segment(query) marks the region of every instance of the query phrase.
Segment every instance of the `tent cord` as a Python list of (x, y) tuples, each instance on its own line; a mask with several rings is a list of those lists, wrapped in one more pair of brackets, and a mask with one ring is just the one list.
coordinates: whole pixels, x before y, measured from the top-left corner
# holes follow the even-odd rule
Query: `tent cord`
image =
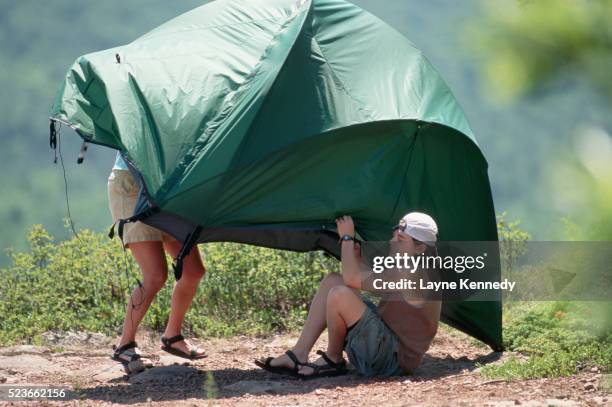
[(60, 160), (64, 182), (64, 187), (66, 205), (68, 221), (70, 227), (75, 237), (80, 241), (81, 240), (77, 232), (76, 232), (73, 220), (71, 214), (69, 202), (68, 185), (65, 166), (64, 163), (61, 146), (61, 122), (57, 132), (57, 143)]
[[(57, 131), (57, 150), (55, 150), (55, 154), (54, 163), (57, 163), (57, 154), (59, 154), (60, 161), (64, 182), (64, 187), (66, 206), (68, 221), (71, 229), (75, 237), (81, 242), (82, 242), (75, 228), (70, 209), (69, 200), (68, 185), (65, 166), (62, 153), (61, 144), (61, 124), (60, 122)], [(130, 312), (130, 321), (133, 331), (134, 327), (134, 323), (132, 315), (133, 311), (139, 307), (145, 302), (146, 296), (146, 291), (140, 279), (136, 279), (141, 292), (141, 301), (137, 304), (135, 304), (131, 295), (130, 294), (132, 305)], [(122, 242), (124, 254), (124, 260), (126, 280), (129, 288), (129, 275), (130, 265), (126, 249)]]

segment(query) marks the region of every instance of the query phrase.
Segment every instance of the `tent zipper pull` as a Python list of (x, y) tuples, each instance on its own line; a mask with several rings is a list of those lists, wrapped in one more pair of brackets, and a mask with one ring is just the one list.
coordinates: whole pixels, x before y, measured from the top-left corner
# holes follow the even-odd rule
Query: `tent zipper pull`
[(87, 141), (83, 141), (83, 142), (80, 149), (77, 161), (77, 164), (82, 164), (84, 160), (88, 147), (88, 145)]
[(50, 136), (49, 138), (50, 148), (54, 150), (54, 164), (57, 164), (57, 132), (54, 120), (50, 120)]
[(202, 226), (196, 226), (192, 231), (186, 238), (180, 251), (176, 258), (174, 260), (172, 265), (176, 281), (180, 280), (182, 276), (183, 260), (191, 251), (196, 244), (202, 230)]

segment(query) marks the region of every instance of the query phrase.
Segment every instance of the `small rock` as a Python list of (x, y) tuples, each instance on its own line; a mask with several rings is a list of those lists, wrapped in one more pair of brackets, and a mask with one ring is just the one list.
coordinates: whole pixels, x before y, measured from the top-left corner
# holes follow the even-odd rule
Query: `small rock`
[(102, 369), (98, 368), (96, 372), (94, 369), (89, 368), (78, 372), (82, 375), (87, 376), (91, 376), (95, 380), (99, 382), (106, 382), (124, 377), (126, 373), (124, 367), (120, 363), (116, 363), (110, 366), (106, 366)]
[(405, 384), (410, 384), (413, 382), (409, 379), (404, 380), (402, 383)]
[(3, 376), (0, 376), (0, 383), (5, 383), (7, 380), (7, 378)]
[(112, 339), (101, 333), (78, 332), (68, 331), (70, 332), (48, 331), (42, 334), (42, 336), (45, 342), (52, 345), (67, 346), (71, 346), (88, 345), (96, 347), (109, 345), (112, 341)]
[(127, 368), (128, 372), (131, 374), (139, 373), (145, 370), (145, 366), (141, 360), (135, 360), (128, 363)]
[(177, 365), (183, 363), (184, 359), (178, 357), (173, 355), (167, 354), (163, 354), (159, 356), (159, 363), (162, 365)]
[(595, 390), (595, 386), (591, 383), (588, 383), (584, 385), (584, 390)]
[(12, 374), (27, 372), (31, 371), (35, 366), (35, 370), (39, 372), (42, 371), (51, 373), (60, 372), (64, 370), (61, 366), (55, 364), (43, 357), (38, 355), (27, 355), (11, 356), (0, 356), (0, 366), (1, 366)]
[(597, 373), (599, 372), (599, 368), (595, 366), (596, 367), (593, 367), (589, 370), (593, 373)]

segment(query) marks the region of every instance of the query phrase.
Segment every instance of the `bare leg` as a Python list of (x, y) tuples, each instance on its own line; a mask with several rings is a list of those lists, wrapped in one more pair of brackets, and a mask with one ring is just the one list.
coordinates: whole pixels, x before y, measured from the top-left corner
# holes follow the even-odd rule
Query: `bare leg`
[[(330, 292), (334, 287), (345, 285), (341, 275), (336, 273), (330, 273), (323, 279), (315, 296), (311, 304), (306, 322), (298, 340), (295, 346), (291, 349), (300, 361), (305, 362), (308, 360), (308, 356), (312, 348), (320, 336), (327, 326), (326, 317), (327, 299)], [(282, 355), (271, 361), (271, 366), (286, 366), (292, 368), (294, 364), (287, 355)]]
[[(182, 277), (175, 285), (173, 290), (170, 317), (164, 333), (167, 338), (179, 335), (187, 312), (197, 291), (199, 283), (205, 273), (205, 270), (198, 247), (194, 247), (189, 254), (184, 260)], [(181, 244), (175, 241), (165, 243), (166, 250), (174, 257), (178, 254), (181, 248)], [(180, 349), (184, 352), (189, 353), (192, 348), (184, 341), (173, 343), (172, 348)], [(196, 349), (198, 354), (204, 353), (202, 350)]]
[[(328, 342), (327, 355), (333, 362), (339, 362), (342, 358), (343, 346), (347, 331), (347, 328), (358, 322), (363, 315), (366, 307), (360, 296), (356, 294), (354, 290), (344, 285), (340, 285), (332, 288), (327, 296), (326, 319), (328, 334)], [(313, 369), (306, 366), (300, 369), (301, 374), (309, 375), (313, 373)], [(324, 358), (319, 358), (314, 364), (325, 364)]]
[(167, 266), (162, 244), (161, 242), (151, 241), (131, 243), (129, 247), (136, 261), (139, 265), (143, 278), (142, 287), (136, 287), (132, 293), (126, 309), (126, 315), (124, 321), (122, 335), (118, 347), (122, 346), (135, 340), (136, 332), (142, 320), (155, 296), (165, 283), (167, 276)]

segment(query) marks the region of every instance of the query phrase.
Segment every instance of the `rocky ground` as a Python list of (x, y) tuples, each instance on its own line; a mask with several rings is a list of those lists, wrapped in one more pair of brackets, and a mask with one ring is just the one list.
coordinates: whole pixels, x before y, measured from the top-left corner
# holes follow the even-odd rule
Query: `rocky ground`
[[(0, 348), (0, 388), (5, 394), (10, 386), (39, 385), (70, 388), (67, 400), (57, 401), (46, 400), (10, 402), (0, 400), (0, 405), (173, 405), (244, 405), (319, 406), (323, 405), (440, 406), (450, 405), (527, 406), (612, 406), (609, 375), (602, 375), (594, 369), (569, 378), (512, 381), (488, 380), (479, 374), (477, 369), (480, 364), (497, 363), (509, 356), (493, 352), (454, 332), (445, 329), (438, 336), (422, 366), (414, 376), (380, 380), (364, 379), (353, 373), (343, 377), (302, 381), (278, 376), (261, 371), (252, 363), (255, 358), (283, 353), (295, 340), (295, 336), (287, 335), (264, 338), (241, 337), (208, 340), (199, 342), (210, 354), (209, 358), (189, 363), (159, 350), (159, 338), (149, 334), (138, 339), (142, 349), (154, 362), (155, 366), (137, 374), (127, 375), (121, 366), (109, 358), (112, 340), (98, 334), (47, 335), (48, 347), (21, 346)], [(315, 350), (326, 345), (321, 342)]]

